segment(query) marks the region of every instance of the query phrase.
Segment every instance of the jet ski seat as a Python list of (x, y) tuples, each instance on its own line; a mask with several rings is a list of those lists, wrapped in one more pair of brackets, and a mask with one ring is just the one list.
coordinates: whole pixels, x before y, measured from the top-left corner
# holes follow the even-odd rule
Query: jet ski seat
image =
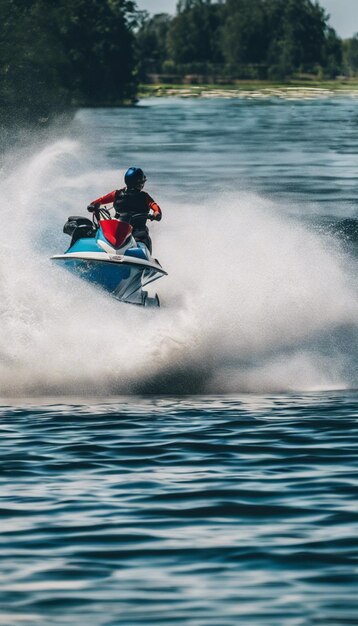
[(82, 217), (78, 216), (70, 216), (65, 224), (62, 231), (72, 237), (71, 246), (75, 243), (78, 239), (85, 238), (95, 237), (96, 233), (96, 229), (91, 221), (87, 218)]

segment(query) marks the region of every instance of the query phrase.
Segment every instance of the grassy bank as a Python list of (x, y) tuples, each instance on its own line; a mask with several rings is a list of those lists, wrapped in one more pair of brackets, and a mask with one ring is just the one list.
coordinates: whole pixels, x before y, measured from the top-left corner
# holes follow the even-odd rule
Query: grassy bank
[(293, 80), (282, 83), (277, 82), (244, 80), (229, 84), (160, 84), (144, 84), (140, 86), (139, 97), (168, 97), (173, 96), (210, 98), (214, 97), (231, 98), (252, 98), (279, 97), (289, 99), (295, 99), (300, 98), (309, 99), (334, 95), (345, 95), (358, 96), (358, 78), (353, 79), (320, 80)]

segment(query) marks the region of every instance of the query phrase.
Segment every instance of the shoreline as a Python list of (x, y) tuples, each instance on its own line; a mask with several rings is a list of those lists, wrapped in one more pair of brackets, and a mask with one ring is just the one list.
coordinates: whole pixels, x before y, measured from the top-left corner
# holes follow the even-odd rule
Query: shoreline
[(358, 79), (351, 80), (331, 81), (291, 81), (287, 83), (277, 83), (266, 81), (241, 81), (236, 83), (220, 84), (175, 84), (161, 83), (140, 85), (138, 95), (140, 99), (148, 97), (170, 97), (193, 98), (260, 99), (279, 98), (289, 100), (310, 100), (318, 98), (328, 98), (334, 96), (358, 97)]

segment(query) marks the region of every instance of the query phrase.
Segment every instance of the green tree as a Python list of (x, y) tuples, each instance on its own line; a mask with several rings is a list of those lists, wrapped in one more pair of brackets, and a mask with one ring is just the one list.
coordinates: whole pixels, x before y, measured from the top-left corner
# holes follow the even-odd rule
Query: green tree
[(225, 7), (225, 23), (222, 30), (221, 43), (222, 48), (225, 59), (231, 66), (239, 66), (245, 64), (253, 64), (266, 62), (267, 52), (269, 41), (269, 35), (267, 9), (265, 0), (227, 0)]
[(220, 29), (222, 25), (223, 7), (222, 3), (212, 3), (211, 0), (181, 0), (178, 4), (178, 12), (171, 23), (168, 34), (168, 51), (171, 60), (178, 64), (207, 63), (219, 63), (223, 60), (220, 43)]
[(271, 4), (270, 26), (272, 25), (272, 37), (269, 51), (268, 60), (270, 65), (277, 65), (282, 73), (287, 75), (296, 71), (312, 71), (315, 66), (323, 63), (323, 53), (325, 42), (326, 16), (324, 11), (318, 4), (314, 4), (309, 0), (277, 0)]
[(135, 40), (133, 30), (136, 23), (137, 15), (135, 2), (128, 0), (60, 0), (57, 13), (59, 29), (63, 46), (66, 52), (66, 65), (63, 77), (66, 87), (80, 103), (93, 104), (119, 103), (124, 100), (132, 100), (136, 93), (136, 81), (134, 76), (135, 58)]
[(318, 66), (325, 66), (331, 75), (335, 74), (340, 64), (340, 41), (333, 30), (327, 25), (328, 17), (318, 3), (310, 0), (227, 0), (225, 25), (222, 30), (222, 48), (226, 61), (232, 66), (238, 68), (245, 64), (260, 64), (268, 66), (271, 76), (282, 78), (296, 72), (309, 72), (316, 71)]
[(326, 75), (331, 78), (334, 78), (342, 72), (343, 66), (343, 44), (341, 39), (337, 35), (334, 29), (326, 25), (325, 34), (325, 38), (322, 55), (322, 66)]
[(2, 106), (9, 110), (14, 117), (18, 117), (30, 115), (35, 111), (38, 117), (48, 114), (49, 109), (60, 109), (67, 103), (67, 96), (65, 88), (61, 85), (60, 72), (61, 65), (64, 61), (59, 35), (54, 26), (56, 19), (53, 3), (48, 0), (40, 0), (30, 3), (25, 0), (0, 0), (0, 90)]
[(343, 42), (343, 55), (345, 72), (349, 75), (354, 76), (358, 76), (358, 32), (352, 38), (348, 39)]
[(170, 15), (163, 13), (150, 17), (146, 12), (137, 33), (137, 48), (139, 63), (139, 75), (143, 78), (149, 72), (161, 73), (163, 64), (168, 57), (167, 42), (168, 33), (172, 19)]
[(135, 3), (129, 0), (59, 0), (55, 3), (51, 0), (0, 0), (0, 91), (2, 116), (34, 120), (65, 108), (71, 104), (107, 104), (134, 100), (136, 92), (134, 46), (134, 28), (137, 15)]

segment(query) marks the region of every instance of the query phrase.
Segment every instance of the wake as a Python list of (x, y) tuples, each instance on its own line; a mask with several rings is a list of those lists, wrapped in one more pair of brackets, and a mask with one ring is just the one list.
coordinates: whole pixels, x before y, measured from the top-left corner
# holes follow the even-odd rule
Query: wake
[(69, 214), (85, 214), (84, 207), (105, 189), (116, 188), (119, 172), (96, 169), (79, 143), (63, 139), (43, 148), (1, 178), (0, 189), (1, 204), (6, 213), (3, 244), (0, 250), (0, 396), (25, 397), (49, 395), (92, 395), (268, 392), (297, 390), (342, 389), (357, 387), (358, 307), (355, 260), (341, 251), (334, 239), (323, 239), (296, 220), (285, 217), (270, 203), (257, 196), (222, 196), (219, 207), (213, 203), (180, 208), (180, 220), (177, 207), (169, 202), (165, 204), (163, 222), (151, 226), (155, 254), (170, 274), (157, 285), (164, 308), (155, 311), (125, 305), (51, 264), (49, 255), (62, 252), (70, 242), (61, 229)]

